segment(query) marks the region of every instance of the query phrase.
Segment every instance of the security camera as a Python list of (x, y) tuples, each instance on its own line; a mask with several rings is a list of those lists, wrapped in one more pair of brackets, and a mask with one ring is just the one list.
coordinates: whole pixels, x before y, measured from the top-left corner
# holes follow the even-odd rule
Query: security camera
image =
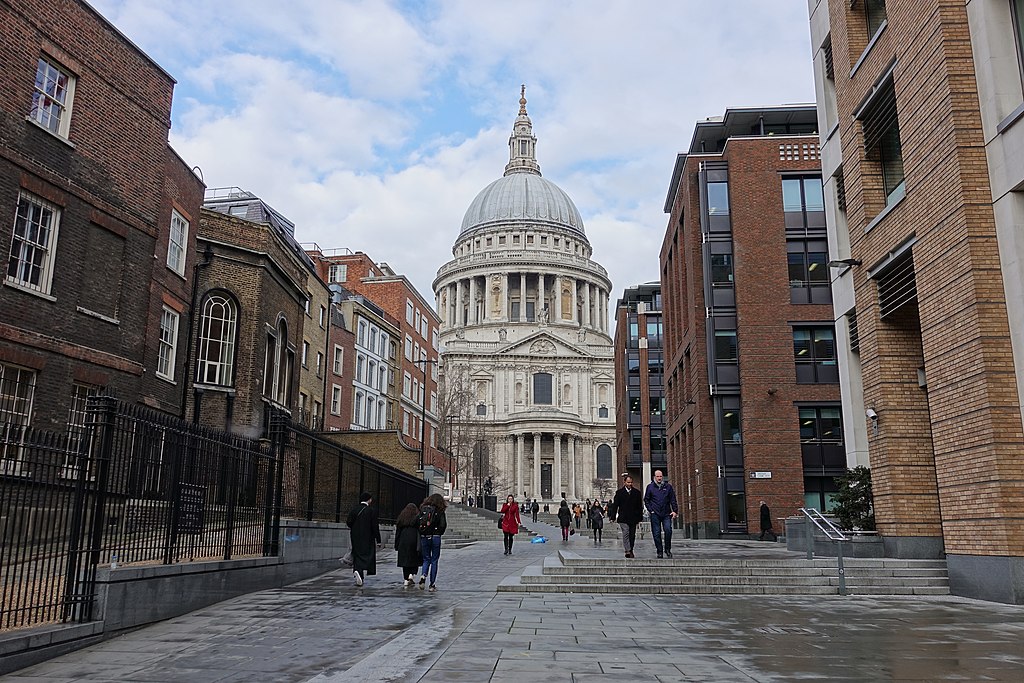
[(866, 415), (869, 419), (873, 421), (877, 421), (879, 416), (875, 410), (869, 407), (866, 411)]

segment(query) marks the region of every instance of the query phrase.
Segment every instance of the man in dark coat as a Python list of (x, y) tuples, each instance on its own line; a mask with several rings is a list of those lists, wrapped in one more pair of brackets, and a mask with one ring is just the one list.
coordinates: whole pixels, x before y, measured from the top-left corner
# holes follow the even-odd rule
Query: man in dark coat
[(381, 537), (376, 510), (371, 507), (372, 497), (370, 493), (365, 492), (360, 495), (360, 502), (349, 514), (346, 522), (350, 530), (354, 580), (357, 586), (363, 586), (365, 575), (376, 575), (376, 549), (381, 543)]
[(609, 510), (609, 519), (619, 523), (626, 558), (634, 557), (633, 549), (635, 542), (637, 525), (643, 520), (643, 501), (642, 496), (638, 489), (633, 488), (632, 476), (624, 475), (624, 486), (616, 492)]
[[(644, 501), (650, 516), (652, 534), (658, 558), (666, 557), (671, 558), (672, 522), (678, 517), (678, 506), (675, 492), (670, 483), (664, 480), (663, 471), (659, 469), (654, 472), (653, 481), (647, 486), (644, 497)], [(664, 533), (664, 545), (662, 538)]]
[(770, 508), (763, 499), (760, 502), (760, 530), (761, 532), (758, 540), (764, 540), (765, 534), (771, 535), (773, 541), (777, 541), (777, 536), (773, 530)]

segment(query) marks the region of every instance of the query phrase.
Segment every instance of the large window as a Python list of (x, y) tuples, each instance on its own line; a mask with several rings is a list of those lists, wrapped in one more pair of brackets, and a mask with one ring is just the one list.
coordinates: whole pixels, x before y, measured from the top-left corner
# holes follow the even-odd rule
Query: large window
[(177, 210), (172, 210), (167, 257), (167, 266), (179, 275), (184, 275), (186, 258), (186, 252), (189, 223)]
[(715, 331), (715, 363), (734, 363), (738, 362), (737, 333), (733, 330), (727, 330), (723, 331)]
[(819, 240), (787, 240), (788, 273), (790, 284), (791, 304), (831, 304), (831, 295), (828, 264), (828, 248), (826, 239)]
[(810, 328), (794, 328), (793, 333), (794, 357), (796, 365), (796, 377), (798, 383), (835, 383), (839, 381), (834, 332), (833, 327), (812, 327)]
[(87, 424), (87, 402), (89, 397), (99, 395), (101, 387), (78, 383), (73, 383), (72, 388), (71, 401), (68, 417), (68, 446), (62, 476), (67, 477), (73, 477), (78, 473), (79, 458), (86, 454), (89, 446), (89, 434)]
[(333, 283), (342, 283), (347, 281), (347, 265), (343, 264), (333, 264), (329, 266), (328, 282)]
[(1013, 21), (1014, 33), (1018, 55), (1018, 61), (1022, 76), (1024, 76), (1024, 0), (1011, 0), (1011, 9)]
[(782, 182), (783, 204), (786, 231), (801, 231), (809, 229), (824, 230), (826, 226), (825, 221), (822, 181), (819, 176), (783, 178)]
[(801, 443), (843, 443), (843, 431), (841, 415), (841, 409), (837, 407), (800, 407), (799, 411)]
[[(230, 298), (220, 294), (211, 294), (204, 301), (201, 314), (197, 355), (197, 370), (196, 381), (200, 383), (228, 386), (233, 383), (233, 369), (237, 316), (235, 304)], [(304, 343), (303, 362), (308, 345)]]
[(613, 470), (612, 453), (610, 446), (603, 444), (597, 447), (596, 458), (596, 472), (597, 478), (604, 479), (610, 479), (614, 478)]
[(884, 0), (863, 0), (863, 8), (867, 30), (867, 35), (870, 40), (880, 29), (887, 18), (887, 14)]
[(22, 428), (30, 425), (36, 377), (34, 371), (0, 362), (0, 474), (20, 474)]
[(341, 411), (342, 389), (339, 385), (332, 385), (331, 402), (331, 406), (330, 410), (332, 415), (340, 415)]
[(712, 286), (733, 286), (733, 258), (732, 254), (711, 254), (711, 278)]
[(75, 82), (75, 78), (67, 72), (45, 58), (39, 58), (37, 66), (37, 70), (29, 118), (48, 130), (64, 138), (68, 138)]
[(160, 323), (160, 336), (156, 376), (170, 381), (174, 381), (174, 374), (176, 359), (176, 349), (179, 318), (177, 313), (164, 306)]
[(18, 285), (46, 294), (50, 293), (58, 231), (60, 214), (59, 209), (53, 205), (25, 192), (21, 192), (16, 213), (7, 272), (7, 280)]
[(533, 403), (539, 405), (552, 405), (552, 375), (548, 373), (536, 373), (533, 377)]
[(869, 159), (878, 163), (882, 178), (883, 190), (886, 206), (893, 204), (905, 195), (905, 181), (899, 123), (892, 72), (890, 71), (882, 80), (855, 115), (862, 123), (865, 150)]
[(728, 182), (707, 182), (708, 206), (708, 212), (710, 216), (723, 215), (729, 215), (730, 211), (729, 205), (728, 186)]

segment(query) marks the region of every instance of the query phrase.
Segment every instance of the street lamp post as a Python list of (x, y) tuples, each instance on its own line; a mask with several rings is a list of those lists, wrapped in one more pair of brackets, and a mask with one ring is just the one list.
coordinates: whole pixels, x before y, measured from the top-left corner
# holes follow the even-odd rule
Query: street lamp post
[(438, 360), (422, 358), (414, 361), (417, 365), (422, 363), (422, 374), (423, 380), (421, 384), (422, 397), (421, 406), (421, 412), (419, 462), (419, 470), (422, 472), (425, 466), (425, 418), (427, 394), (426, 368), (428, 364), (438, 365)]

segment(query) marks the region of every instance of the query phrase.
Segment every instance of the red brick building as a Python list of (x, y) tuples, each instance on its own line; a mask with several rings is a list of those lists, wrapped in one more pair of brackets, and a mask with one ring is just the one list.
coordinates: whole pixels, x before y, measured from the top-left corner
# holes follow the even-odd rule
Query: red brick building
[(650, 481), (654, 470), (662, 470), (668, 480), (679, 481), (679, 473), (668, 467), (666, 432), (666, 399), (665, 394), (661, 283), (653, 282), (627, 288), (617, 303), (614, 338), (616, 395), (619, 408), (616, 412), (617, 473), (629, 472), (637, 484)]
[(405, 276), (396, 274), (386, 263), (377, 264), (364, 252), (332, 251), (314, 253), (320, 275), (329, 285), (337, 283), (353, 294), (360, 295), (377, 306), (399, 326), (400, 337), (395, 339), (396, 369), (395, 385), (399, 398), (392, 417), (395, 427), (399, 428), (406, 443), (419, 448), (421, 444), (420, 434), (424, 435), (423, 445), (424, 463), (442, 470), (447, 467), (447, 459), (438, 440), (438, 328), (440, 320), (432, 306), (413, 286)]
[(688, 151), (678, 155), (664, 209), (670, 218), (660, 257), (664, 324), (669, 466), (680, 498), (682, 524), (693, 538), (757, 531), (759, 500), (766, 500), (775, 518), (792, 514), (803, 504), (827, 509), (834, 476), (846, 470), (830, 291), (828, 248), (818, 156), (817, 123), (814, 106), (796, 105), (783, 107), (728, 109), (724, 116), (698, 122)]
[[(181, 414), (185, 373), (184, 331), (188, 329), (196, 226), (204, 185), (167, 145), (174, 80), (85, 2), (25, 0), (0, 4), (0, 41), (3, 67), (0, 71), (0, 216), (5, 216), (0, 241), (5, 267), (0, 296), (0, 421), (58, 430), (83, 425), (85, 397), (101, 390), (175, 414)], [(17, 471), (17, 464), (4, 453), (4, 472)]]

